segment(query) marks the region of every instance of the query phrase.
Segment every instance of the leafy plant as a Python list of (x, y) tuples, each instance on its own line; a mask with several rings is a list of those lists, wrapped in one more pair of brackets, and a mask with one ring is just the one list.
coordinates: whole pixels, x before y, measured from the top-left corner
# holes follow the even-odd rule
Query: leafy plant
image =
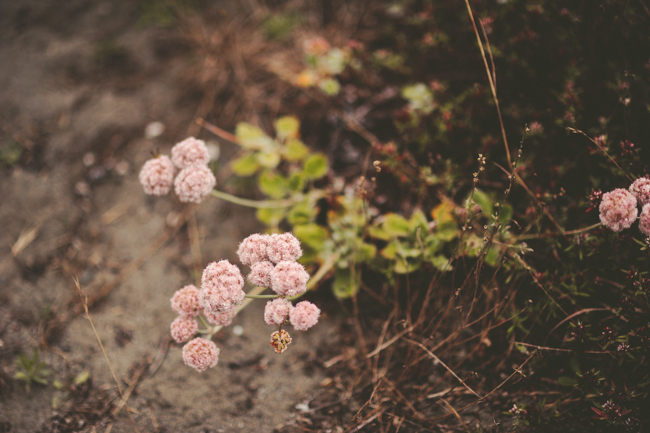
[(29, 392), (31, 389), (32, 382), (44, 385), (48, 384), (46, 377), (50, 375), (50, 371), (46, 369), (47, 364), (43, 361), (39, 361), (39, 350), (35, 348), (32, 356), (30, 357), (26, 354), (19, 355), (15, 364), (19, 369), (14, 376), (14, 379), (25, 381), (26, 390)]

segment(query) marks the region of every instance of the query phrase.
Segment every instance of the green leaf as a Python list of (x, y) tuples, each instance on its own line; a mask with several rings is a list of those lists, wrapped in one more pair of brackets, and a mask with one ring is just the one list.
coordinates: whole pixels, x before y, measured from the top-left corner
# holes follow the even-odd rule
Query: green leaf
[(323, 227), (313, 223), (293, 227), (293, 231), (295, 236), (304, 244), (315, 250), (320, 250), (325, 242), (329, 237), (329, 232)]
[(231, 167), (234, 173), (240, 176), (251, 176), (259, 170), (260, 166), (258, 162), (254, 153), (249, 153), (231, 162)]
[(453, 270), (453, 266), (449, 263), (449, 259), (443, 255), (437, 255), (432, 258), (431, 262), (433, 266), (442, 271), (448, 271)]
[(256, 211), (256, 216), (259, 221), (266, 225), (270, 227), (275, 227), (281, 222), (285, 215), (285, 209), (279, 208), (261, 208)]
[(262, 192), (271, 197), (276, 199), (283, 198), (287, 193), (287, 181), (282, 175), (265, 169), (258, 178), (258, 186)]
[(259, 164), (264, 167), (272, 169), (276, 167), (280, 163), (281, 159), (280, 153), (276, 150), (271, 150), (267, 151), (262, 151), (256, 154), (256, 159)]
[(440, 240), (445, 242), (449, 242), (457, 236), (459, 231), (456, 225), (457, 224), (453, 222), (450, 222), (439, 225), (436, 231), (435, 236)]
[(285, 146), (282, 149), (282, 154), (286, 160), (292, 162), (299, 161), (305, 158), (309, 153), (309, 149), (300, 139), (296, 138), (292, 138), (287, 141)]
[(302, 173), (298, 172), (299, 173), (295, 173), (290, 176), (287, 182), (287, 187), (293, 192), (300, 192), (302, 191), (304, 187), (305, 181), (304, 177)]
[(349, 269), (338, 269), (333, 283), (333, 291), (335, 296), (339, 299), (344, 299), (352, 297), (358, 293), (359, 285), (358, 273), (355, 273), (354, 279)]
[(578, 383), (578, 382), (576, 379), (568, 377), (561, 377), (558, 379), (558, 383), (563, 386), (572, 387)]
[(500, 220), (501, 222), (505, 224), (506, 223), (512, 218), (513, 210), (512, 206), (508, 205), (504, 205), (501, 211)]
[(425, 233), (428, 228), (428, 222), (426, 217), (424, 213), (420, 209), (416, 209), (413, 213), (409, 221), (410, 229), (414, 234), (419, 226), (421, 229), (421, 237)]
[(238, 143), (243, 147), (248, 149), (261, 150), (271, 148), (273, 140), (265, 134), (263, 130), (246, 122), (241, 122), (237, 124), (235, 134), (238, 139)]
[(384, 230), (392, 236), (405, 236), (409, 234), (411, 227), (409, 223), (405, 218), (400, 215), (393, 213), (387, 213), (383, 222), (383, 226)]
[(310, 180), (315, 180), (320, 178), (327, 174), (329, 168), (327, 158), (324, 154), (319, 153), (311, 155), (307, 158), (304, 164), (304, 173), (306, 178)]
[(308, 203), (304, 202), (305, 203), (300, 203), (292, 207), (289, 212), (288, 219), (289, 223), (294, 226), (304, 225), (310, 223), (315, 216), (318, 209)]
[(355, 260), (357, 263), (362, 262), (368, 262), (373, 259), (376, 255), (377, 249), (375, 245), (366, 243), (359, 241), (357, 245)]
[(481, 207), (483, 215), (487, 217), (492, 216), (493, 208), (493, 202), (486, 193), (481, 190), (476, 190), (473, 194), (473, 198), (476, 203)]
[(382, 227), (373, 226), (369, 226), (367, 230), (369, 235), (370, 236), (377, 239), (385, 240), (389, 240), (391, 239), (391, 235), (385, 231)]
[(75, 386), (76, 385), (80, 385), (86, 382), (87, 382), (90, 377), (90, 373), (87, 369), (78, 374), (74, 379)]
[(396, 243), (394, 242), (390, 242), (385, 248), (380, 251), (381, 256), (382, 256), (387, 259), (392, 260), (396, 258), (397, 256), (398, 251), (398, 247)]
[(280, 141), (284, 141), (288, 138), (294, 138), (298, 137), (299, 133), (300, 123), (296, 117), (292, 116), (285, 116), (276, 120), (274, 125), (275, 127), (277, 137)]
[(405, 274), (410, 273), (416, 270), (420, 267), (420, 262), (414, 263), (408, 263), (410, 262), (405, 263), (404, 259), (400, 258), (398, 258), (395, 263), (394, 270), (396, 273), (401, 274)]

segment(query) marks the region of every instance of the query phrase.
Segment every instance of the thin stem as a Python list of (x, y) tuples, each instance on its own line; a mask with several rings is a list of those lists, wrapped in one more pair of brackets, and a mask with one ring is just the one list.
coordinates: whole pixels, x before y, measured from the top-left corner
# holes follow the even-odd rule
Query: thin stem
[(198, 118), (194, 121), (198, 124), (221, 138), (222, 138), (236, 144), (240, 143), (236, 136), (214, 125), (213, 125), (201, 118)]
[(488, 79), (497, 111), (505, 147), (508, 164), (510, 167), (511, 163), (511, 158), (504, 126), (501, 114), (499, 102), (497, 96), (496, 87), (485, 53), (483, 46), (469, 2), (469, 0), (465, 0), (468, 11), (477, 40), (488, 77)]
[(253, 200), (241, 198), (218, 190), (212, 190), (211, 194), (216, 197), (226, 201), (246, 207), (259, 208), (283, 208), (291, 206), (297, 202), (295, 198), (280, 200)]
[(246, 297), (244, 298), (257, 299), (266, 299), (277, 298), (280, 296), (278, 295), (252, 295), (248, 294), (244, 296)]

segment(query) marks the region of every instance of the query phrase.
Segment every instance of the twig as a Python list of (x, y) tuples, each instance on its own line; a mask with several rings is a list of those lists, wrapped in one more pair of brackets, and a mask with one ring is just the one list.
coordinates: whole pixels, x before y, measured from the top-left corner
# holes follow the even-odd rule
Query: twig
[(488, 77), (488, 79), (497, 111), (505, 147), (508, 164), (508, 166), (512, 166), (510, 153), (504, 126), (500, 109), (500, 107), (496, 91), (496, 86), (488, 64), (483, 46), (469, 2), (469, 0), (465, 0), (468, 12), (477, 40)]
[(519, 344), (527, 347), (531, 347), (537, 350), (555, 351), (560, 352), (572, 352), (592, 354), (612, 354), (617, 352), (609, 351), (579, 351), (567, 349), (555, 348), (542, 346), (521, 342), (515, 341), (515, 344)]
[(478, 394), (467, 385), (464, 380), (457, 376), (455, 372), (452, 370), (441, 360), (432, 352), (428, 349), (422, 344), (413, 340), (405, 339), (405, 341), (418, 346), (426, 352), (426, 353), (437, 361), (455, 377), (463, 386), (473, 394), (480, 399), (482, 397)]
[(573, 313), (562, 320), (553, 328), (549, 332), (544, 342), (546, 342), (552, 333), (559, 327), (566, 322), (579, 315), (595, 311), (609, 311), (615, 314), (615, 311), (610, 308), (587, 308)]
[(239, 144), (238, 138), (234, 135), (208, 122), (201, 118), (196, 118), (195, 122), (209, 131), (222, 138), (235, 144)]
[(110, 370), (117, 387), (123, 403), (127, 408), (127, 413), (132, 424), (135, 432), (140, 433), (132, 417), (124, 395), (118, 380), (116, 376), (111, 363), (109, 359), (89, 313), (88, 304), (87, 298), (83, 296), (80, 286), (78, 278), (74, 278), (74, 282), (82, 303), (84, 310), (101, 348)]
[(565, 128), (570, 132), (580, 134), (584, 136), (597, 146), (609, 159), (616, 167), (624, 173), (630, 182), (632, 182), (635, 180), (622, 168), (618, 164), (609, 154), (603, 147), (581, 130), (569, 127)]
[(376, 355), (386, 348), (393, 344), (394, 343), (405, 334), (410, 332), (414, 330), (413, 326), (412, 326), (405, 329), (386, 342), (377, 347), (376, 349), (369, 353), (368, 352), (367, 358), (370, 358)]

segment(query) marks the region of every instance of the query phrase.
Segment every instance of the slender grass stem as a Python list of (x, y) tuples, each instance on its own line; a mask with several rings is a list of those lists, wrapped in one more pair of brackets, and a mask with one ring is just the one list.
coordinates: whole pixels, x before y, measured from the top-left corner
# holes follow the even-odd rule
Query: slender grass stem
[(216, 197), (226, 201), (246, 207), (259, 208), (283, 208), (288, 207), (296, 203), (298, 200), (293, 198), (281, 200), (253, 200), (241, 198), (218, 190), (212, 190), (211, 194)]

